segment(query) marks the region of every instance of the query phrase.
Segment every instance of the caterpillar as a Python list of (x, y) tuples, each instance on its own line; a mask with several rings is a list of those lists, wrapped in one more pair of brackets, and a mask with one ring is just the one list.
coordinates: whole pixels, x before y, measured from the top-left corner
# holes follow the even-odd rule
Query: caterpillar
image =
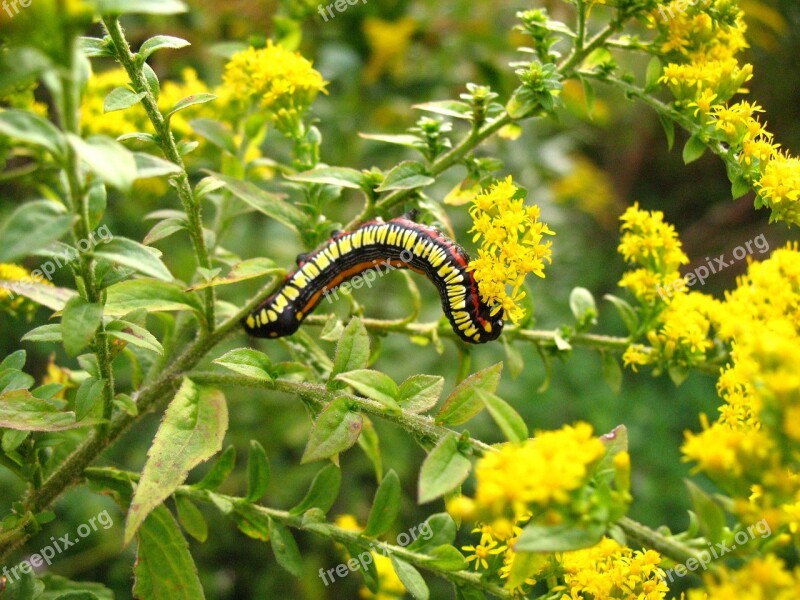
[(297, 261), (298, 268), (287, 276), (281, 287), (242, 320), (245, 330), (255, 337), (276, 338), (290, 335), (297, 331), (305, 317), (315, 309), (322, 299), (346, 281), (366, 271), (380, 269), (380, 265), (395, 268), (407, 268), (425, 275), (435, 284), (441, 298), (443, 310), (458, 337), (468, 343), (483, 343), (497, 339), (503, 328), (502, 314), (491, 315), (491, 308), (480, 299), (477, 283), (468, 268), (469, 257), (462, 247), (436, 229), (413, 221), (413, 213), (384, 222), (380, 219), (369, 221), (353, 231), (336, 233), (328, 242), (312, 253), (299, 255)]

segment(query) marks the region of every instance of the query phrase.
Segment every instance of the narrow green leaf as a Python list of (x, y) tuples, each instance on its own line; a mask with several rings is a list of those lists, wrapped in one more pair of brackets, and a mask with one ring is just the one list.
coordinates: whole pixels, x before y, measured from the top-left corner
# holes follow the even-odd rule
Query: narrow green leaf
[(645, 91), (653, 91), (658, 87), (659, 83), (658, 83), (662, 73), (663, 69), (662, 63), (658, 57), (654, 56), (649, 62), (646, 71)]
[(64, 347), (68, 355), (73, 357), (78, 355), (92, 340), (102, 320), (103, 312), (103, 307), (98, 304), (89, 303), (80, 296), (75, 296), (67, 302), (62, 315), (62, 332)]
[(26, 351), (22, 349), (15, 351), (7, 356), (0, 364), (0, 370), (9, 369), (19, 370), (23, 369), (26, 361)]
[(303, 212), (276, 195), (266, 191), (251, 183), (216, 173), (212, 173), (216, 178), (224, 182), (228, 190), (235, 196), (260, 212), (296, 230), (303, 231), (309, 218)]
[(591, 292), (585, 288), (581, 287), (574, 287), (570, 294), (569, 301), (570, 308), (577, 323), (578, 329), (583, 329), (596, 322), (597, 312), (596, 302)]
[(402, 583), (415, 600), (428, 600), (430, 596), (429, 590), (424, 580), (418, 571), (411, 565), (397, 558), (393, 555), (390, 555), (390, 559), (395, 572)]
[(189, 551), (188, 545), (172, 515), (165, 506), (157, 506), (144, 522), (138, 530), (138, 547), (134, 570), (135, 580), (133, 590), (134, 598), (142, 600), (201, 600), (205, 598), (196, 567)]
[(35, 397), (25, 389), (16, 389), (0, 393), (0, 428), (6, 428), (24, 431), (59, 431), (96, 425), (97, 421), (90, 419), (86, 419), (80, 422), (76, 422), (75, 413), (68, 411), (60, 411), (49, 402)]
[(26, 333), (21, 339), (21, 341), (40, 342), (62, 342), (61, 326), (59, 322), (55, 324), (49, 324), (40, 326), (33, 329)]
[(195, 284), (187, 289), (195, 290), (222, 285), (227, 285), (267, 275), (281, 275), (286, 272), (282, 269), (276, 268), (274, 261), (270, 259), (262, 257), (257, 257), (240, 262), (234, 265), (226, 276), (222, 277), (215, 277), (208, 281)]
[(639, 318), (631, 305), (623, 299), (607, 293), (603, 298), (612, 303), (629, 332), (629, 333), (633, 334), (639, 329)]
[(164, 351), (162, 346), (156, 337), (145, 328), (125, 320), (114, 320), (107, 324), (105, 328), (107, 335), (131, 344), (137, 347), (162, 355)]
[(0, 229), (0, 239), (4, 240), (0, 248), (0, 262), (14, 262), (18, 259), (28, 256), (44, 248), (54, 241), (59, 239), (69, 231), (75, 218), (67, 213), (61, 204), (48, 200), (38, 200), (24, 203), (13, 212)]
[(105, 98), (103, 106), (104, 113), (112, 112), (129, 108), (140, 102), (147, 92), (136, 93), (126, 87), (118, 87), (111, 90)]
[(452, 517), (447, 512), (433, 514), (427, 518), (419, 528), (419, 535), (412, 543), (407, 546), (407, 549), (426, 554), (430, 554), (435, 548), (444, 545), (452, 544), (456, 539), (457, 527)]
[(447, 435), (433, 449), (424, 461), (420, 470), (418, 498), (420, 503), (425, 503), (433, 500), (452, 490), (463, 482), (468, 475), (471, 468), (471, 461), (459, 451), (458, 440), (455, 435)]
[(596, 523), (584, 529), (579, 528), (576, 524), (566, 524), (550, 526), (531, 524), (524, 528), (515, 545), (515, 552), (565, 552), (594, 546), (601, 540), (605, 532), (605, 526)]
[(186, 4), (179, 0), (93, 0), (92, 3), (95, 8), (95, 13), (104, 15), (141, 14), (168, 15), (187, 12), (188, 8)]
[(250, 502), (256, 502), (261, 499), (266, 492), (270, 479), (270, 467), (268, 458), (262, 445), (257, 440), (251, 440), (249, 450), (247, 466), (248, 482), (246, 500)]
[(502, 368), (502, 363), (497, 363), (467, 377), (451, 392), (437, 416), (435, 421), (440, 425), (459, 425), (468, 421), (480, 412), (484, 405), (476, 393), (476, 388), (493, 393), (499, 384)]
[(110, 39), (105, 39), (89, 37), (79, 37), (78, 40), (80, 49), (88, 58), (103, 57), (114, 57), (114, 53), (109, 46)]
[(602, 371), (604, 379), (614, 393), (618, 394), (621, 389), (623, 378), (623, 372), (618, 360), (611, 352), (604, 352), (602, 355)]
[(524, 370), (525, 366), (525, 362), (521, 352), (513, 342), (514, 341), (504, 336), (502, 339), (506, 357), (505, 364), (508, 366), (509, 374), (514, 381)]
[(382, 481), (376, 492), (365, 530), (364, 535), (376, 537), (381, 535), (390, 529), (395, 522), (399, 513), (401, 497), (401, 490), (400, 481), (395, 471), (390, 469)]
[(214, 465), (206, 474), (201, 481), (195, 484), (196, 488), (208, 490), (216, 490), (228, 477), (235, 467), (236, 457), (236, 453), (235, 449), (232, 445), (227, 447), (223, 453), (219, 456)]
[(331, 377), (332, 381), (340, 373), (363, 369), (367, 367), (370, 355), (370, 341), (369, 336), (360, 318), (354, 316), (345, 328), (337, 346)]
[(403, 381), (399, 387), (399, 396), (398, 403), (405, 412), (414, 413), (421, 413), (425, 412), (434, 406), (438, 402), (444, 387), (444, 377), (421, 374), (419, 375), (414, 375)]
[(418, 149), (425, 148), (425, 142), (415, 135), (405, 134), (398, 134), (394, 135), (386, 134), (371, 134), (359, 133), (359, 137), (369, 140)]
[(210, 102), (216, 99), (216, 95), (209, 93), (198, 93), (186, 97), (177, 102), (174, 107), (163, 116), (168, 119), (173, 115), (178, 112), (193, 106)]
[(200, 304), (193, 294), (185, 292), (179, 285), (158, 280), (148, 279), (138, 279), (134, 280), (127, 280), (110, 286), (107, 290), (107, 299), (104, 314), (114, 316), (123, 316), (133, 311), (142, 309), (152, 312), (181, 310), (202, 311)]
[(220, 450), (228, 424), (227, 406), (223, 395), (219, 390), (198, 386), (189, 379), (185, 379), (166, 412), (148, 454), (147, 460), (132, 500), (126, 522), (124, 540), (126, 545), (148, 514), (184, 482), (190, 469), (214, 455)]
[(195, 132), (219, 148), (234, 156), (237, 154), (237, 144), (233, 132), (228, 125), (217, 120), (204, 118), (190, 120), (189, 124)]
[(104, 136), (91, 136), (85, 140), (73, 134), (67, 134), (67, 139), (78, 155), (88, 166), (95, 176), (101, 181), (126, 193), (130, 191), (132, 185), (137, 176), (137, 167), (133, 154), (119, 142)]
[(247, 536), (260, 541), (266, 542), (270, 540), (269, 517), (256, 509), (255, 505), (242, 502), (237, 502), (227, 514), (236, 524), (238, 529)]
[(17, 141), (43, 148), (50, 152), (58, 159), (64, 156), (66, 149), (64, 135), (51, 122), (27, 110), (5, 109), (0, 114), (0, 136), (5, 136)]
[(95, 248), (95, 255), (106, 259), (114, 263), (130, 267), (141, 273), (166, 282), (172, 281), (174, 278), (160, 258), (162, 254), (159, 250), (143, 245), (138, 242), (117, 235), (111, 240)]
[(322, 167), (288, 176), (287, 179), (294, 181), (311, 183), (332, 185), (344, 188), (355, 189), (362, 189), (367, 185), (365, 175), (361, 172), (351, 168), (335, 167)]
[(472, 109), (470, 104), (461, 101), (447, 100), (435, 101), (412, 105), (412, 108), (441, 115), (460, 119), (469, 120), (472, 118)]
[(175, 501), (179, 522), (185, 531), (195, 539), (202, 543), (206, 541), (208, 534), (208, 526), (201, 512), (193, 502), (187, 497), (180, 495), (175, 495)]
[(668, 150), (671, 151), (674, 145), (675, 137), (675, 125), (671, 118), (661, 114), (658, 115), (658, 116), (666, 137), (668, 146)]
[(342, 397), (334, 400), (322, 411), (314, 424), (302, 458), (300, 463), (305, 463), (330, 457), (351, 447), (356, 441), (360, 433), (362, 425), (362, 418), (360, 414), (350, 410), (348, 401)]
[(341, 484), (341, 471), (336, 465), (329, 463), (317, 472), (313, 480), (307, 493), (300, 503), (293, 507), (289, 512), (294, 515), (300, 515), (313, 508), (319, 509), (323, 513), (327, 513), (333, 505), (338, 496)]
[(373, 465), (375, 472), (377, 481), (380, 482), (383, 476), (383, 466), (379, 438), (374, 426), (370, 419), (362, 416), (363, 420), (361, 433), (358, 439), (358, 444)]
[(520, 442), (528, 439), (528, 429), (522, 417), (506, 402), (494, 394), (478, 388), (476, 392), (485, 405), (490, 415), (508, 440), (514, 442)]
[(143, 240), (143, 245), (149, 245), (166, 238), (174, 234), (187, 228), (187, 224), (185, 220), (176, 218), (169, 218), (160, 221), (149, 231)]
[(726, 523), (725, 513), (718, 503), (713, 500), (706, 492), (689, 479), (684, 479), (691, 498), (693, 510), (698, 520), (701, 532), (707, 541), (711, 543), (716, 543), (722, 540)]
[(432, 558), (426, 564), (432, 567), (447, 571), (457, 571), (467, 568), (466, 559), (458, 549), (451, 545), (446, 544), (432, 548), (427, 554)]
[(378, 402), (398, 412), (401, 410), (397, 403), (399, 396), (399, 389), (397, 385), (389, 376), (377, 371), (365, 369), (356, 370), (338, 374), (336, 379), (344, 382), (351, 386), (362, 395)]
[(221, 357), (214, 360), (213, 362), (230, 370), (248, 377), (264, 381), (272, 381), (271, 368), (271, 362), (269, 358), (261, 352), (247, 348), (241, 348), (229, 351)]
[(699, 159), (706, 151), (706, 145), (700, 137), (695, 134), (690, 137), (683, 149), (683, 159), (685, 164), (689, 164)]
[(279, 522), (274, 519), (269, 519), (270, 540), (272, 548), (278, 563), (291, 574), (299, 578), (302, 574), (302, 559), (295, 540), (289, 529)]
[(96, 379), (91, 377), (84, 380), (79, 387), (76, 393), (75, 402), (75, 412), (77, 421), (81, 421), (88, 415), (101, 399), (102, 395), (107, 383), (105, 379)]
[(191, 45), (187, 40), (173, 36), (163, 35), (157, 35), (146, 40), (141, 46), (138, 53), (143, 61), (156, 51), (164, 48), (175, 49), (183, 48)]
[(382, 184), (375, 190), (378, 192), (397, 190), (413, 189), (430, 185), (435, 182), (435, 179), (429, 175), (427, 169), (422, 163), (411, 161), (404, 161), (399, 164), (388, 172)]
[(181, 168), (175, 163), (153, 155), (141, 152), (134, 152), (133, 155), (136, 166), (136, 179), (143, 179), (173, 175), (178, 174), (182, 172)]

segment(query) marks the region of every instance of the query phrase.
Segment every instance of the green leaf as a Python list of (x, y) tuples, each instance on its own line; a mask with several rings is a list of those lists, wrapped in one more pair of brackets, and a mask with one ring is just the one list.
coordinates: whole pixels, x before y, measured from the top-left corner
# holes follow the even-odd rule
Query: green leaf
[(107, 324), (105, 328), (106, 334), (110, 336), (151, 352), (162, 355), (164, 351), (162, 346), (156, 337), (145, 328), (125, 320), (114, 320)]
[(322, 167), (289, 176), (286, 178), (292, 181), (333, 185), (343, 188), (356, 189), (364, 189), (367, 184), (366, 176), (361, 172), (351, 168), (335, 167)]
[(123, 316), (133, 311), (143, 309), (149, 312), (188, 310), (201, 312), (201, 306), (193, 294), (184, 292), (180, 285), (151, 279), (138, 279), (134, 280), (127, 280), (110, 286), (107, 290), (107, 299), (104, 314), (114, 316)]
[(429, 590), (424, 580), (418, 571), (411, 565), (397, 558), (393, 555), (390, 555), (391, 562), (396, 574), (404, 586), (413, 597), (417, 600), (428, 600), (430, 596)]
[(688, 367), (683, 365), (673, 364), (668, 367), (668, 373), (675, 386), (678, 387), (688, 378), (690, 372)]
[(720, 542), (723, 538), (726, 521), (725, 515), (723, 510), (718, 503), (713, 500), (707, 493), (689, 479), (684, 479), (691, 498), (693, 510), (698, 520), (701, 532), (709, 543), (715, 543)]
[(480, 412), (483, 408), (484, 404), (476, 392), (477, 388), (493, 393), (499, 384), (502, 368), (502, 363), (497, 363), (465, 378), (449, 395), (436, 418), (436, 423), (440, 425), (459, 425), (468, 421)]
[(61, 325), (58, 323), (39, 326), (26, 333), (21, 339), (21, 341), (40, 342), (54, 342), (58, 343), (62, 342)]
[(79, 37), (78, 40), (80, 49), (88, 58), (105, 57), (109, 57), (113, 58), (114, 54), (109, 45), (110, 38), (105, 39), (90, 37)]
[(62, 204), (47, 200), (38, 200), (25, 203), (15, 210), (5, 222), (0, 230), (0, 238), (3, 242), (0, 246), (0, 262), (12, 262), (30, 255), (44, 248), (52, 242), (59, 239), (70, 230), (74, 219), (72, 215), (67, 214)]
[(505, 364), (508, 366), (509, 374), (514, 381), (524, 370), (525, 366), (525, 362), (521, 352), (520, 351), (509, 338), (504, 336), (502, 339), (506, 356)]
[(359, 137), (369, 140), (418, 149), (425, 148), (425, 142), (418, 137), (413, 135), (407, 134), (387, 135), (389, 134), (371, 134), (359, 133)]
[(234, 156), (237, 154), (237, 144), (232, 131), (228, 125), (219, 121), (212, 119), (201, 118), (190, 120), (189, 124), (195, 132), (219, 148)]
[(258, 211), (296, 230), (301, 231), (305, 230), (308, 219), (304, 213), (278, 196), (262, 189), (252, 183), (219, 174), (213, 173), (214, 177), (224, 182), (228, 190), (235, 196)]
[(189, 498), (181, 495), (175, 495), (175, 502), (179, 521), (184, 530), (195, 539), (202, 543), (206, 541), (208, 534), (208, 526), (201, 512)]
[(177, 49), (183, 48), (191, 45), (187, 40), (173, 36), (163, 35), (157, 35), (146, 40), (141, 46), (138, 53), (142, 60), (145, 60), (156, 51), (164, 48)]
[(7, 369), (22, 370), (26, 361), (26, 351), (22, 349), (15, 351), (7, 356), (0, 364), (0, 371)]
[(412, 108), (445, 116), (467, 120), (471, 120), (472, 116), (472, 107), (466, 102), (450, 100), (445, 100), (441, 101), (435, 101), (412, 105)]
[(467, 568), (467, 564), (465, 558), (461, 552), (453, 546), (448, 544), (445, 544), (432, 548), (427, 554), (432, 558), (424, 564), (431, 567), (447, 571), (457, 571)]
[(313, 508), (319, 509), (323, 514), (328, 512), (336, 500), (338, 496), (341, 484), (341, 471), (336, 465), (329, 463), (317, 472), (313, 480), (307, 493), (300, 503), (293, 507), (289, 512), (294, 515), (300, 515)]
[(279, 522), (271, 518), (269, 522), (270, 542), (277, 561), (283, 568), (296, 577), (302, 576), (302, 559), (295, 540), (289, 529)]
[(81, 296), (75, 296), (65, 305), (62, 317), (62, 335), (65, 349), (68, 355), (73, 357), (78, 355), (92, 340), (102, 320), (103, 308), (100, 304), (87, 303)]
[(0, 427), (24, 431), (60, 431), (96, 425), (96, 420), (87, 419), (76, 423), (75, 413), (68, 411), (60, 411), (49, 402), (35, 397), (25, 389), (17, 389), (0, 393)]
[(237, 502), (227, 514), (236, 524), (239, 530), (249, 537), (265, 542), (270, 541), (269, 517), (256, 509), (255, 505), (241, 502)]
[(602, 371), (604, 379), (614, 393), (618, 394), (621, 390), (623, 375), (622, 369), (615, 355), (610, 352), (604, 352), (602, 355)]
[(196, 567), (189, 551), (188, 545), (172, 515), (165, 506), (158, 506), (141, 525), (138, 532), (138, 545), (134, 571), (135, 580), (133, 588), (133, 597), (142, 600), (201, 600), (205, 598)]
[(111, 15), (134, 14), (145, 14), (166, 15), (183, 13), (188, 11), (187, 5), (183, 2), (179, 0), (91, 0), (91, 4), (95, 6), (95, 14)]
[(471, 461), (459, 451), (458, 437), (451, 435), (446, 435), (433, 449), (424, 461), (420, 469), (418, 499), (421, 504), (434, 500), (455, 488), (465, 480), (471, 468)]
[(283, 269), (277, 268), (272, 260), (267, 258), (259, 257), (243, 261), (234, 265), (225, 277), (215, 277), (208, 281), (196, 284), (187, 289), (192, 290), (197, 290), (215, 286), (231, 284), (262, 276), (284, 273)]
[(4, 453), (9, 454), (16, 450), (30, 435), (30, 431), (23, 431), (11, 429), (5, 429), (2, 434), (2, 440), (0, 444)]
[(338, 374), (336, 379), (344, 382), (351, 386), (358, 392), (364, 396), (381, 403), (388, 408), (398, 412), (402, 411), (396, 402), (399, 397), (399, 389), (397, 385), (389, 376), (377, 371), (366, 369), (356, 370)]
[(629, 333), (633, 334), (639, 329), (639, 319), (634, 308), (625, 300), (616, 296), (609, 294), (605, 294), (603, 298), (612, 303), (629, 332)]
[(732, 180), (731, 193), (734, 200), (738, 199), (751, 191), (751, 185), (747, 178), (742, 173), (737, 173)]
[(227, 407), (224, 396), (219, 390), (198, 386), (189, 379), (185, 379), (167, 410), (156, 434), (129, 509), (125, 528), (124, 541), (126, 545), (148, 514), (184, 482), (190, 469), (211, 457), (219, 451), (228, 425)]
[(652, 91), (658, 88), (660, 79), (663, 69), (662, 63), (658, 57), (654, 56), (649, 62), (647, 67), (645, 89), (647, 91)]
[(209, 93), (198, 93), (186, 97), (177, 102), (174, 107), (163, 116), (168, 120), (171, 116), (180, 111), (196, 105), (207, 103), (217, 98), (216, 95)]
[(399, 513), (401, 498), (401, 487), (399, 478), (394, 470), (390, 469), (382, 481), (376, 492), (365, 530), (364, 535), (372, 537), (380, 536), (390, 529), (395, 522)]
[(197, 489), (213, 490), (217, 489), (228, 477), (235, 467), (236, 457), (235, 449), (232, 445), (227, 447), (223, 453), (219, 457), (212, 468), (206, 474), (201, 481), (195, 484)]
[(264, 381), (272, 381), (271, 370), (271, 362), (269, 358), (261, 352), (247, 348), (241, 348), (229, 351), (221, 357), (214, 360), (213, 362), (230, 370), (248, 377)]
[(146, 97), (146, 92), (136, 93), (126, 87), (119, 87), (112, 89), (105, 98), (103, 106), (104, 113), (112, 112), (129, 108), (140, 102), (142, 98)]
[(350, 410), (348, 401), (344, 398), (337, 398), (328, 404), (322, 411), (314, 424), (306, 447), (301, 460), (302, 464), (326, 458), (350, 448), (356, 441), (359, 436), (362, 425), (362, 418), (360, 414)]
[(569, 302), (570, 308), (576, 320), (578, 329), (581, 330), (586, 328), (590, 325), (596, 323), (597, 309), (594, 298), (591, 292), (585, 288), (581, 287), (574, 287), (570, 294)]
[(380, 448), (380, 440), (373, 424), (367, 417), (363, 417), (362, 428), (361, 434), (358, 439), (358, 444), (373, 465), (378, 483), (381, 481), (383, 474), (383, 466)]
[(444, 384), (444, 377), (421, 374), (419, 375), (414, 375), (403, 381), (399, 387), (399, 396), (398, 403), (405, 412), (414, 413), (422, 413), (435, 406), (439, 399), (443, 390)]
[(262, 445), (257, 440), (251, 440), (249, 449), (247, 467), (248, 480), (247, 493), (245, 499), (249, 502), (256, 502), (261, 499), (266, 492), (270, 478), (270, 467), (268, 458)]
[(453, 543), (456, 539), (457, 527), (452, 517), (447, 512), (433, 514), (427, 518), (421, 527), (419, 526), (420, 534), (412, 543), (407, 546), (407, 549), (427, 554), (430, 554), (435, 548)]
[(6, 136), (16, 141), (43, 148), (52, 153), (57, 160), (62, 159), (66, 151), (66, 146), (64, 137), (60, 130), (47, 120), (27, 110), (5, 109), (0, 112), (0, 136)]
[(90, 377), (83, 381), (76, 392), (75, 403), (76, 420), (81, 421), (88, 415), (101, 399), (107, 383), (105, 379), (97, 379)]
[(142, 65), (142, 71), (148, 86), (156, 101), (159, 99), (160, 91), (160, 84), (157, 76), (150, 65), (146, 61)]
[(515, 552), (565, 552), (594, 546), (601, 540), (605, 532), (605, 526), (598, 524), (593, 524), (584, 529), (579, 528), (576, 524), (565, 524), (550, 526), (531, 524), (524, 528), (515, 545)]
[(476, 392), (478, 396), (484, 403), (490, 415), (508, 440), (514, 442), (520, 442), (528, 439), (528, 429), (523, 419), (509, 404), (493, 393), (477, 388)]
[(594, 468), (594, 472), (599, 472), (614, 469), (614, 457), (621, 452), (628, 452), (628, 437), (627, 428), (623, 425), (619, 425), (609, 432), (601, 436), (600, 439), (607, 451)]
[(0, 279), (0, 288), (7, 290), (14, 294), (26, 297), (37, 303), (54, 311), (59, 311), (63, 309), (69, 299), (78, 295), (74, 290), (47, 285), (32, 280), (28, 280), (21, 282)]
[[(35, 600), (114, 600), (115, 597), (113, 591), (101, 584), (92, 582), (83, 582), (71, 581), (63, 577), (49, 573), (45, 573), (39, 576), (40, 581), (44, 584), (46, 590), (41, 595), (37, 595)], [(81, 594), (86, 594), (86, 596), (81, 596)]]
[(659, 113), (658, 117), (664, 131), (667, 139), (668, 149), (671, 151), (674, 145), (675, 137), (675, 126), (673, 121), (668, 117)]
[(690, 137), (683, 149), (683, 159), (685, 164), (689, 164), (699, 159), (706, 151), (706, 145), (700, 137), (696, 134)]
[(83, 162), (86, 163), (97, 179), (128, 194), (137, 174), (137, 168), (135, 159), (132, 153), (120, 143), (110, 138), (103, 136), (91, 136), (85, 140), (73, 134), (67, 134), (67, 139)]
[(111, 240), (95, 248), (95, 255), (106, 259), (114, 263), (123, 265), (134, 269), (143, 274), (168, 282), (174, 279), (171, 273), (160, 259), (162, 253), (158, 250), (123, 237), (116, 236)]
[(360, 318), (354, 316), (345, 328), (343, 333), (337, 345), (333, 368), (331, 374), (331, 381), (340, 373), (363, 369), (368, 365), (370, 354), (370, 341), (369, 336)]
[(139, 152), (134, 152), (133, 154), (136, 165), (136, 179), (144, 179), (178, 174), (182, 172), (181, 168), (174, 163), (147, 153)]
[(427, 168), (421, 163), (413, 161), (404, 161), (399, 164), (388, 172), (382, 184), (375, 190), (378, 192), (397, 190), (413, 189), (430, 185), (435, 182), (434, 178), (428, 175)]
[(531, 552), (515, 552), (514, 557), (507, 580), (507, 585), (518, 587), (524, 584), (526, 580), (534, 576), (547, 566), (548, 558), (546, 554)]

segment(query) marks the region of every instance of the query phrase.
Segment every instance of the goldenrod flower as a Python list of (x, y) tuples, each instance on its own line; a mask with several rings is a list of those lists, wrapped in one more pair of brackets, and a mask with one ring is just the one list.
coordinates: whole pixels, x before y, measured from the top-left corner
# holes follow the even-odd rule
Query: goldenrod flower
[(790, 225), (800, 225), (800, 159), (779, 152), (768, 163), (756, 185), (758, 193), (758, 199), (772, 210), (772, 221), (785, 221)]
[(313, 67), (312, 63), (297, 52), (293, 52), (269, 40), (267, 46), (261, 49), (249, 48), (234, 54), (226, 65), (223, 76), (223, 82), (228, 94), (242, 105), (246, 113), (252, 105), (270, 113), (273, 121), (282, 132), (289, 133), (295, 132), (299, 121), (311, 105), (319, 92), (326, 93), (325, 87), (327, 83)]
[(617, 206), (618, 202), (612, 181), (608, 174), (583, 157), (575, 157), (568, 173), (553, 183), (552, 190), (556, 203), (575, 204), (579, 210), (590, 215), (602, 225), (609, 226), (614, 222), (618, 213)]
[(367, 17), (363, 24), (363, 31), (367, 42), (370, 47), (370, 57), (364, 72), (364, 77), (367, 82), (373, 82), (379, 78), (381, 74), (388, 73), (397, 78), (401, 77), (407, 70), (407, 63), (406, 56), (413, 35), (418, 25), (416, 20), (410, 17), (404, 17), (394, 22), (386, 21), (376, 17)]
[(473, 221), (473, 242), (482, 241), (477, 258), (470, 261), (468, 269), (473, 270), (482, 300), (493, 307), (491, 315), (495, 315), (502, 310), (505, 317), (517, 324), (525, 315), (524, 310), (519, 304), (526, 293), (521, 289), (526, 275), (531, 272), (543, 278), (545, 261), (552, 262), (552, 241), (542, 242), (543, 235), (555, 235), (546, 225), (539, 221), (539, 206), (525, 206), (523, 198), (518, 198), (518, 190), (509, 175), (505, 180), (499, 181), (476, 196), (470, 211)]
[(378, 593), (372, 593), (367, 587), (363, 586), (360, 588), (359, 595), (363, 600), (398, 600), (406, 597), (407, 590), (397, 575), (391, 562), (390, 558), (376, 552), (372, 552), (373, 559), (376, 569), (378, 577)]
[(474, 561), (473, 567), (477, 570), (480, 568), (488, 569), (488, 564), (487, 560), (491, 560), (492, 555), (498, 555), (504, 551), (503, 547), (498, 548), (498, 542), (490, 538), (486, 539), (482, 539), (480, 543), (476, 546), (472, 545), (462, 546), (462, 550), (470, 553), (466, 559), (467, 563)]
[(0, 283), (4, 284), (0, 288), (0, 309), (10, 314), (15, 315), (22, 311), (29, 315), (35, 310), (37, 305), (18, 292), (23, 288), (32, 283), (47, 285), (53, 285), (42, 276), (32, 277), (28, 270), (15, 264), (5, 263), (0, 263)]

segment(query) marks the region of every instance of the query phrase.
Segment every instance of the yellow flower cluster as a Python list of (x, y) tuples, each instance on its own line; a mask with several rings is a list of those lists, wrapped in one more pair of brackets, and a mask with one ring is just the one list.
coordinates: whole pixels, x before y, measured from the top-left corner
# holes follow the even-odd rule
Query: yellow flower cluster
[(569, 511), (575, 493), (588, 483), (593, 468), (605, 453), (605, 445), (593, 435), (592, 427), (584, 422), (554, 431), (536, 433), (536, 437), (519, 444), (509, 443), (502, 446), (498, 452), (488, 453), (479, 460), (475, 468), (476, 482), (475, 504), (479, 514), (486, 515), (490, 523), (511, 518), (517, 520), (533, 512), (534, 518), (543, 517), (545, 521), (560, 522), (562, 510)]
[(327, 93), (325, 87), (327, 83), (309, 61), (297, 52), (293, 52), (269, 40), (267, 46), (261, 49), (249, 48), (234, 54), (226, 65), (223, 75), (223, 84), (231, 98), (240, 103), (245, 113), (252, 107), (268, 111), (279, 130), (288, 133), (295, 131), (299, 120), (313, 102), (319, 92)]
[(733, 598), (740, 600), (794, 600), (800, 597), (800, 567), (790, 571), (781, 560), (768, 554), (764, 559), (756, 559), (734, 570), (723, 567), (716, 572), (714, 576), (707, 574), (704, 578), (705, 585), (703, 589), (689, 590), (687, 600), (729, 600)]
[(482, 300), (493, 307), (492, 315), (502, 310), (505, 317), (516, 323), (523, 319), (526, 311), (518, 304), (526, 296), (522, 288), (525, 277), (529, 272), (544, 278), (545, 261), (552, 262), (552, 241), (542, 241), (544, 235), (554, 235), (547, 225), (539, 221), (539, 209), (537, 205), (527, 206), (509, 175), (505, 180), (499, 181), (483, 191), (474, 198), (470, 213), (474, 224), (469, 233), (474, 233), (473, 242), (482, 241), (476, 258), (470, 261), (468, 268), (474, 273)]
[(370, 49), (370, 57), (364, 72), (364, 78), (368, 83), (376, 81), (383, 73), (389, 73), (395, 78), (401, 78), (405, 73), (409, 64), (406, 57), (413, 35), (418, 27), (417, 21), (410, 17), (404, 17), (394, 22), (386, 21), (376, 17), (367, 17), (363, 23), (363, 32)]
[[(35, 310), (37, 305), (24, 296), (20, 295), (15, 292), (15, 284), (23, 283), (27, 284), (33, 281), (38, 284), (51, 285), (49, 281), (42, 277), (34, 278), (27, 269), (11, 263), (0, 263), (0, 309), (15, 316), (21, 309), (29, 315)], [(7, 286), (12, 289), (7, 289)]]
[(663, 572), (659, 567), (662, 558), (658, 552), (650, 550), (644, 552), (621, 546), (613, 539), (605, 538), (594, 547), (562, 554), (560, 562), (563, 573), (563, 585), (559, 589), (563, 589), (562, 599), (596, 598), (612, 598), (620, 600), (661, 600), (669, 590), (663, 578)]

